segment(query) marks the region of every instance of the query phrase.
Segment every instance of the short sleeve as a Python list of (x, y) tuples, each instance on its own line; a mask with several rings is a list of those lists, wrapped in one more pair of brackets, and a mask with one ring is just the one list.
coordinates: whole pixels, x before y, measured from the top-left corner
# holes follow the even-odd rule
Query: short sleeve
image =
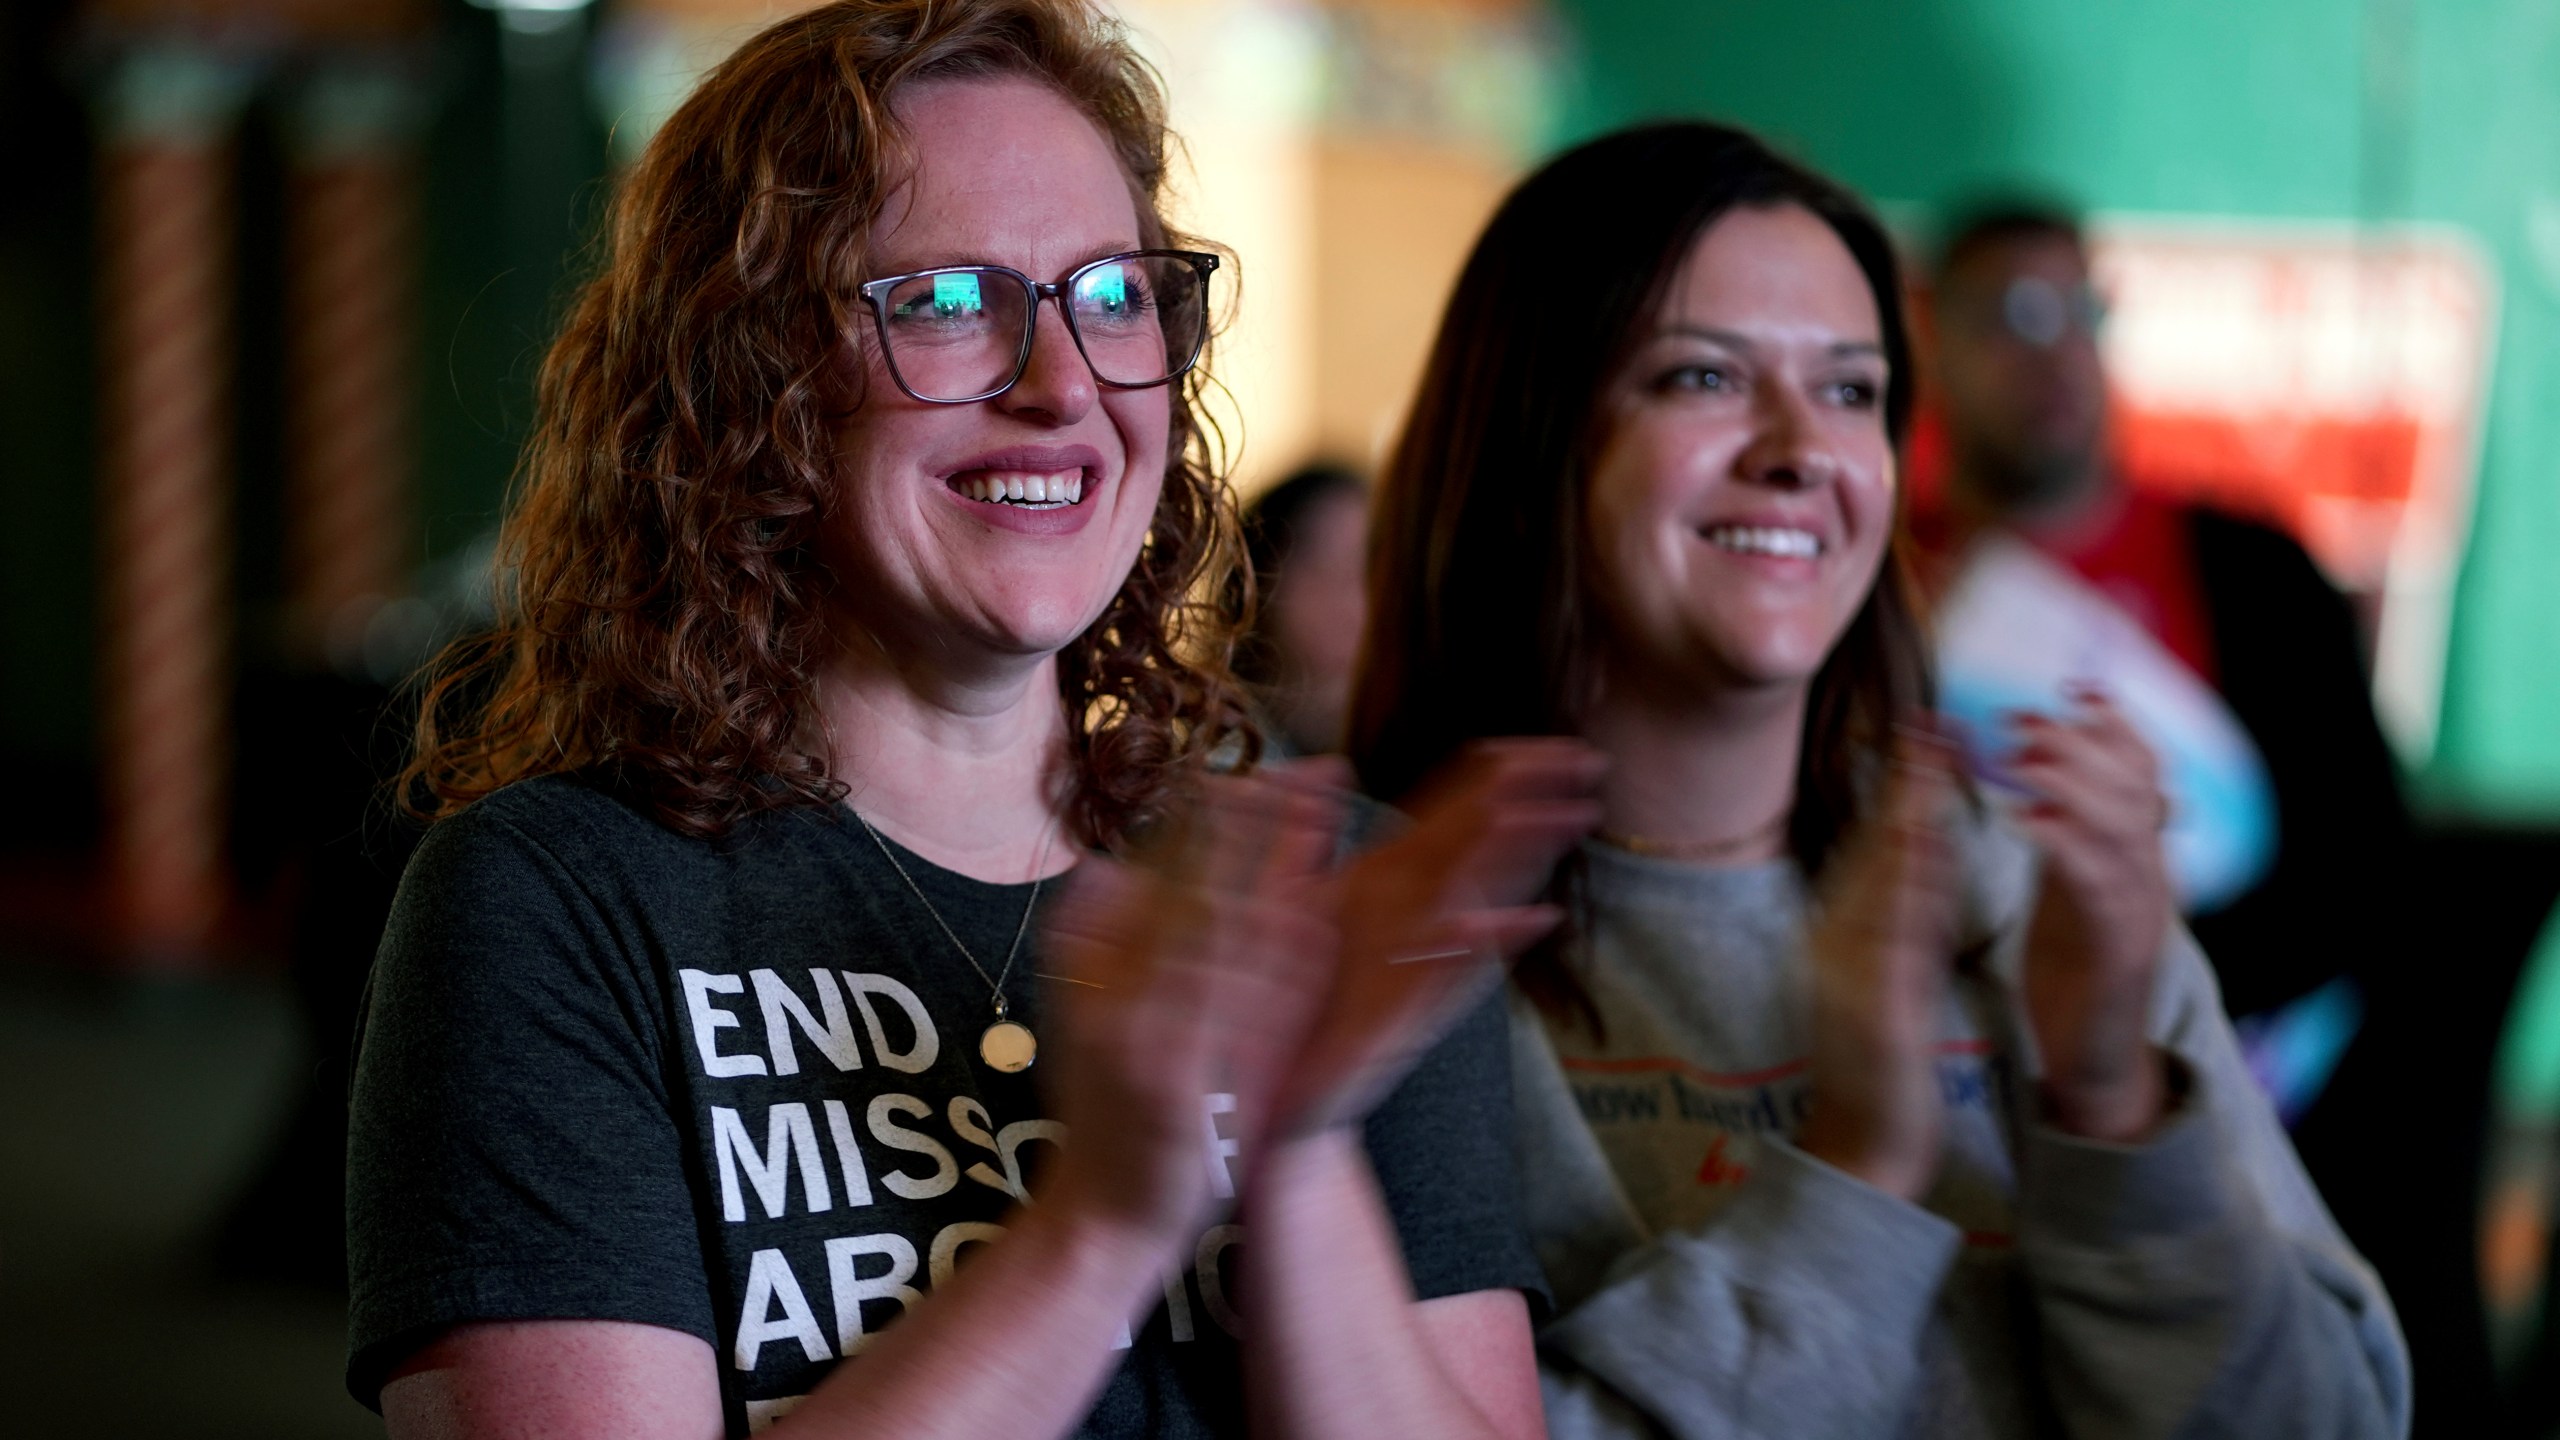
[(560, 854), (508, 818), (503, 794), (433, 828), (405, 874), (373, 976), (354, 1072), (348, 1166), (351, 1394), (374, 1409), (388, 1372), (438, 1332), (464, 1322), (540, 1318), (638, 1321), (715, 1339), (711, 1289), (661, 1059), (663, 1005), (648, 971)]
[(1543, 1315), (1548, 1299), (1543, 1274), (1526, 1235), (1520, 1211), (1506, 1013), (1499, 990), (1467, 1015), (1370, 1117), (1364, 1133), (1373, 1168), (1399, 1235), (1417, 1297), (1425, 1299), (1489, 1289), (1515, 1289), (1528, 1293), (1533, 1311)]

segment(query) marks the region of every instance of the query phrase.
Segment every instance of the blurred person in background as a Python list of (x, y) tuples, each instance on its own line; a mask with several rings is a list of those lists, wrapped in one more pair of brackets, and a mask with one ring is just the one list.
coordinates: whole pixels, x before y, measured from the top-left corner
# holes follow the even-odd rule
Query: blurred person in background
[(1244, 537), (1258, 600), (1250, 632), (1238, 650), (1237, 673), (1252, 688), (1264, 729), (1265, 758), (1338, 753), (1366, 614), (1364, 571), (1368, 528), (1368, 486), (1356, 472), (1340, 464), (1318, 463), (1299, 469), (1254, 499), (1243, 514)]
[(1928, 374), (1951, 452), (1946, 509), (1934, 543), (1944, 581), (1941, 652), (1953, 709), (1970, 715), (2059, 704), (2059, 682), (2106, 673), (2169, 768), (2183, 903), (2235, 1016), (2264, 1016), (2302, 1000), (2254, 1057), (2290, 1120), (2309, 1107), (2357, 1022), (2361, 992), (2345, 984), (2406, 953), (2399, 894), (2411, 882), (2412, 838), (2393, 759), (2373, 713), (2358, 624), (2349, 604), (2291, 537), (2242, 517), (2159, 497), (2127, 483), (2110, 462), (2107, 381), (2098, 338), (2104, 308), (2078, 221), (2057, 209), (2003, 202), (1969, 211), (1948, 230), (1931, 281)]
[(1196, 597), (1228, 593), (1237, 521), (1197, 411), (1215, 261), (1163, 224), (1163, 99), (1115, 25), (1078, 0), (856, 0), (779, 22), (722, 63), (658, 134), (615, 203), (609, 253), (549, 357), (493, 635), (463, 648), (427, 693), (407, 793), (431, 815), (377, 963), (355, 1077), (349, 1174), (353, 1392), (410, 1437), (1187, 1436), (1241, 1431), (1298, 1436), (1531, 1436), (1540, 1426), (1527, 1304), (1539, 1276), (1519, 1230), (1504, 1117), (1480, 1102), (1505, 1087), (1497, 957), (1551, 927), (1552, 909), (1510, 906), (1596, 818), (1588, 753), (1553, 740), (1478, 750), (1397, 837), (1334, 867), (1341, 808), (1317, 782), (1202, 774), (1243, 714), (1225, 659), (1237, 622)]
[(1926, 379), (1948, 443), (1946, 494), (1925, 526), (1948, 708), (1979, 723), (2003, 709), (2059, 709), (2063, 685), (2103, 673), (2163, 760), (2176, 809), (2169, 832), (2186, 918), (2212, 962), (2253, 1072), (2274, 1099), (2328, 1205), (2387, 1283), (2428, 1386), (2417, 1419), (2424, 1435), (2472, 1434), (2491, 1393), (2464, 1215), (2482, 1162), (2478, 1096), (2438, 1056), (2447, 1035), (2482, 1031), (2408, 956), (2465, 942), (2473, 927), (2458, 919), (2419, 931), (2414, 898), (2428, 885), (2394, 761), (2372, 708), (2362, 632), (2352, 608), (2293, 538), (2247, 518), (2159, 496), (2131, 483), (2115, 464), (2101, 331), (2105, 310), (2079, 220), (2052, 205), (1995, 200), (1962, 212), (1944, 233), (1930, 284)]
[(2066, 717), (2016, 719), (2000, 755), (2017, 793), (1976, 801), (1932, 720), (1928, 661), (1898, 556), (1897, 457), (1913, 386), (1891, 243), (1859, 201), (1731, 128), (1677, 123), (1606, 136), (1550, 162), (1504, 202), (1461, 275), (1377, 506), (1371, 625), (1349, 751), (1375, 794), (1399, 795), (1479, 735), (1579, 734), (1609, 756), (1602, 827), (1553, 882), (1569, 928), (1515, 971), (1514, 1076), (1527, 1215), (1557, 1306), (1539, 1341), (1551, 1432), (1563, 1436), (2199, 1434), (2386, 1437), (2406, 1428), (2410, 1380), (2387, 1298), (2332, 1223), (2240, 1057), (2203, 957), (2172, 909), (2153, 761), (2114, 705), (2087, 693)]

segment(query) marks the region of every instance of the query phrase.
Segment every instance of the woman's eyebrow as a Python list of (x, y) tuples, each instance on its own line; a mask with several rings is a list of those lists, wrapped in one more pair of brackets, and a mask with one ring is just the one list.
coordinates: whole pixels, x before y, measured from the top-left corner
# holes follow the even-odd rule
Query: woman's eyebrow
[(900, 263), (891, 273), (909, 273), (956, 268), (1019, 269), (994, 257), (992, 253), (973, 249), (948, 251), (937, 257)]
[[(1753, 354), (1763, 347), (1748, 334), (1718, 327), (1686, 324), (1664, 326), (1654, 338), (1688, 338), (1702, 340), (1742, 354)], [(1865, 340), (1836, 341), (1825, 347), (1826, 353), (1835, 358), (1881, 356), (1883, 352), (1880, 342)]]
[(1752, 339), (1742, 333), (1719, 328), (1684, 324), (1664, 326), (1654, 338), (1687, 338), (1698, 339), (1740, 352), (1752, 352), (1758, 348)]
[[(963, 268), (1020, 269), (992, 258), (986, 252), (965, 248), (952, 253), (952, 257), (922, 261), (886, 260), (878, 262), (879, 274), (883, 276), (909, 274), (940, 269)], [(1065, 274), (1094, 261), (1144, 248), (1139, 241), (1109, 242), (1094, 247), (1072, 259), (1056, 276), (1032, 275), (1033, 280), (1062, 279)]]

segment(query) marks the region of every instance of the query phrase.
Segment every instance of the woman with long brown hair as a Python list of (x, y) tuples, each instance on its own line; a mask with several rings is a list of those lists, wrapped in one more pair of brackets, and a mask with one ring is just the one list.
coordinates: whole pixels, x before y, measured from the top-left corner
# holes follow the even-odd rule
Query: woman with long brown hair
[(1911, 373), (1891, 244), (1857, 200), (1731, 128), (1675, 123), (1604, 137), (1550, 162), (1500, 208), (1463, 272), (1378, 501), (1370, 643), (1350, 743), (1372, 793), (1395, 797), (1477, 736), (1580, 735), (1609, 757), (1601, 830), (1559, 872), (1568, 927), (1517, 972), (1514, 1065), (1527, 1215), (1558, 1309), (1540, 1337), (1550, 1427), (1560, 1436), (2390, 1435), (2407, 1425), (2408, 1373), (2387, 1301), (2328, 1217), (2242, 1064), (2200, 955), (2170, 913), (2151, 760), (2101, 695), (2066, 717), (2024, 717), (1997, 762), (2003, 798), (1977, 798), (1936, 726), (1912, 596), (1899, 566), (1895, 451), (1910, 411)]
[(1117, 29), (1083, 0), (847, 0), (774, 25), (714, 71), (654, 140), (615, 203), (608, 253), (548, 360), (494, 637), (454, 658), (428, 692), (408, 794), (432, 817), (378, 960), (357, 1066), (349, 1175), (354, 1390), (402, 1437), (1196, 1436), (1257, 1426), (1278, 1435), (1532, 1435), (1539, 1422), (1506, 1135), (1476, 1098), (1502, 1086), (1502, 1020), (1480, 997), (1497, 953), (1548, 928), (1551, 910), (1510, 906), (1592, 818), (1593, 763), (1570, 745), (1480, 750), (1395, 839), (1335, 864), (1340, 811), (1317, 777), (1209, 776), (1208, 757), (1239, 751), (1231, 647), (1235, 520), (1197, 404), (1220, 259), (1165, 227), (1162, 99)]

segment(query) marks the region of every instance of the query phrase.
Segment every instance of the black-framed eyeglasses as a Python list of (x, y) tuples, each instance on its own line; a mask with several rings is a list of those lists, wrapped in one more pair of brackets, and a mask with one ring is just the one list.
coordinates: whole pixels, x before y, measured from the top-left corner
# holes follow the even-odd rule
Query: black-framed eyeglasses
[(1041, 282), (1001, 265), (944, 267), (867, 281), (857, 289), (872, 311), (892, 378), (906, 394), (922, 402), (966, 404), (1000, 395), (1022, 378), (1032, 353), (1039, 302), (1055, 298), (1078, 349), (1100, 383), (1116, 389), (1140, 389), (1167, 384), (1193, 367), (1208, 334), (1208, 283), (1220, 260), (1207, 252), (1139, 249), (1084, 263), (1059, 282)]

